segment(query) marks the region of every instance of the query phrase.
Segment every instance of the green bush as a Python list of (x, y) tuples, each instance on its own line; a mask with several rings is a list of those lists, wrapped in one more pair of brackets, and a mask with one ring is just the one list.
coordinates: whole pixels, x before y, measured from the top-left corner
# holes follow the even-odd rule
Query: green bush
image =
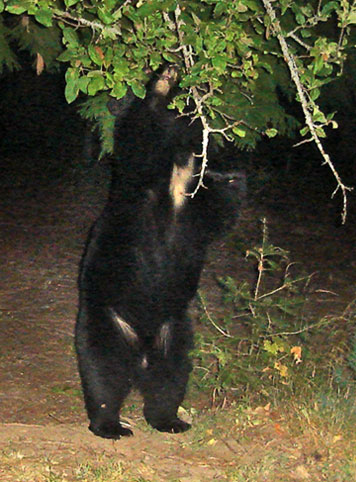
[[(239, 282), (229, 276), (218, 279), (222, 295), (222, 311), (218, 314), (213, 314), (208, 311), (204, 294), (200, 292), (199, 297), (202, 312), (200, 320), (203, 326), (197, 333), (194, 353), (195, 365), (193, 382), (201, 389), (208, 389), (213, 395), (213, 399), (260, 398), (269, 399), (282, 395), (292, 395), (316, 386), (326, 381), (328, 386), (350, 387), (356, 368), (356, 336), (350, 341), (338, 323), (343, 317), (319, 317), (306, 311), (311, 275), (299, 275), (300, 267), (290, 262), (286, 251), (271, 244), (268, 240), (267, 226), (264, 219), (262, 244), (246, 252), (247, 260), (252, 262), (255, 278), (253, 283)], [(336, 353), (336, 338), (346, 338), (342, 355)]]

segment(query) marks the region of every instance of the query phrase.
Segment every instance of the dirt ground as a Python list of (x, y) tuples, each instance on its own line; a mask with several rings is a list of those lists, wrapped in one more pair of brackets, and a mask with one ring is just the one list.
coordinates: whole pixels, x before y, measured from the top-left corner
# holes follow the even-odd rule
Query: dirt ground
[[(78, 265), (89, 226), (100, 210), (105, 198), (105, 175), (99, 170), (90, 174), (92, 181), (88, 183), (81, 173), (74, 179), (49, 184), (36, 178), (36, 172), (18, 177), (9, 164), (0, 186), (0, 225), (1, 229), (0, 274), (0, 401), (0, 449), (8, 462), (0, 470), (0, 478), (3, 482), (81, 480), (75, 472), (83, 461), (92, 460), (93, 464), (104, 464), (113, 459), (126, 464), (124, 471), (135, 468), (136, 478), (116, 480), (162, 480), (197, 481), (226, 480), (226, 471), (251, 460), (259, 460), (267, 443), (287, 453), (293, 451), (295, 462), (290, 476), (280, 480), (314, 480), (306, 476), (301, 452), (281, 429), (275, 430), (275, 421), (271, 420), (267, 429), (245, 443), (227, 438), (216, 441), (197, 450), (190, 445), (191, 435), (183, 434), (175, 436), (157, 433), (145, 427), (140, 409), (127, 417), (134, 428), (135, 436), (118, 442), (107, 441), (94, 436), (87, 430), (87, 421), (82, 402), (73, 346), (73, 331), (77, 308), (76, 282)], [(320, 296), (320, 311), (340, 308), (355, 299), (356, 233), (352, 211), (347, 226), (337, 226), (334, 211), (325, 192), (323, 213), (310, 199), (300, 206), (300, 200), (284, 193), (271, 199), (253, 200), (243, 214), (240, 227), (247, 239), (258, 240), (260, 231), (259, 218), (267, 215), (272, 241), (290, 251), (293, 259), (304, 262), (308, 272), (318, 271), (316, 285), (330, 292)], [(209, 303), (214, 304), (213, 274), (228, 271), (242, 276), (244, 260), (235, 255), (231, 258), (226, 241), (220, 241), (212, 248), (201, 284), (211, 292)], [(45, 459), (47, 472), (26, 472), (26, 467), (32, 467)], [(132, 404), (139, 403), (134, 396)]]

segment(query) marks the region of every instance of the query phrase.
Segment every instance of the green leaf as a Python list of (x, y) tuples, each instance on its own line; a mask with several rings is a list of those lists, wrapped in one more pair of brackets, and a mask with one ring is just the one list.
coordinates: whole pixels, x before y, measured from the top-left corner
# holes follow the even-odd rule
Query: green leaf
[(244, 3), (240, 1), (238, 2), (237, 3), (236, 8), (239, 13), (243, 13), (247, 11), (248, 9), (248, 7), (247, 6), (243, 4)]
[(143, 45), (142, 47), (141, 45), (137, 48), (132, 49), (132, 54), (135, 60), (140, 61), (141, 59), (145, 59), (147, 55), (147, 50)]
[(53, 13), (51, 10), (47, 9), (41, 9), (37, 11), (35, 15), (35, 19), (41, 24), (47, 27), (52, 26), (52, 19)]
[(313, 69), (313, 73), (315, 74), (321, 71), (323, 67), (324, 63), (323, 57), (321, 55), (317, 57), (316, 57), (314, 62)]
[(157, 0), (155, 1), (150, 1), (144, 2), (142, 6), (140, 6), (137, 10), (137, 15), (141, 18), (147, 17), (157, 11), (158, 4)]
[(4, 4), (3, 0), (0, 0), (0, 12), (1, 14), (4, 10)]
[(89, 93), (88, 92), (88, 85), (90, 81), (90, 78), (84, 76), (79, 78), (78, 83), (79, 90), (85, 94)]
[(127, 75), (129, 72), (129, 66), (128, 61), (124, 58), (118, 55), (115, 55), (112, 62), (113, 65), (115, 70), (115, 75), (119, 80), (123, 80)]
[(104, 24), (109, 25), (113, 23), (114, 23), (115, 19), (114, 18), (108, 10), (107, 11), (105, 7), (99, 7), (97, 11), (98, 16), (99, 18)]
[(268, 73), (273, 74), (273, 70), (272, 66), (268, 63), (263, 61), (260, 61), (259, 64), (259, 66), (265, 69)]
[(105, 81), (103, 76), (96, 76), (92, 78), (91, 77), (87, 90), (88, 90), (88, 94), (92, 96), (96, 94), (99, 90), (101, 90), (105, 88)]
[(18, 0), (10, 0), (6, 5), (6, 11), (10, 13), (18, 15), (23, 13), (27, 11), (31, 6), (30, 2), (25, 2)]
[(117, 99), (121, 99), (122, 98), (126, 95), (127, 91), (127, 85), (122, 82), (116, 82), (116, 83), (111, 92), (111, 95)]
[(266, 340), (265, 339), (264, 344), (263, 348), (270, 354), (275, 356), (276, 355), (281, 352), (284, 352), (285, 350), (283, 344), (280, 339), (276, 338), (276, 341), (270, 342), (272, 341)]
[(235, 134), (240, 137), (243, 138), (246, 136), (246, 131), (242, 128), (238, 126), (234, 126), (232, 130), (234, 134)]
[(146, 93), (146, 89), (144, 85), (137, 81), (132, 81), (134, 82), (130, 82), (130, 85), (134, 94), (138, 97), (142, 99), (145, 97)]
[(168, 108), (176, 108), (181, 113), (183, 112), (186, 106), (186, 102), (183, 102), (185, 101), (181, 99), (179, 100), (175, 100), (173, 106), (168, 106)]
[(281, 3), (281, 13), (283, 16), (288, 9), (289, 7), (289, 2), (285, 2), (282, 0)]
[(77, 97), (79, 92), (79, 87), (77, 79), (70, 79), (69, 81), (68, 79), (65, 89), (65, 97), (68, 103), (70, 103), (74, 101)]
[(153, 70), (157, 70), (157, 69), (161, 64), (162, 63), (162, 59), (161, 54), (157, 52), (153, 52), (150, 56), (150, 60), (149, 62), (150, 68), (151, 66)]
[(315, 122), (325, 123), (326, 121), (325, 115), (316, 107), (315, 106), (312, 117), (314, 123)]
[(265, 133), (269, 138), (273, 138), (274, 137), (278, 134), (278, 130), (274, 128), (270, 128), (265, 131)]
[(305, 19), (304, 15), (300, 14), (302, 13), (297, 13), (296, 15), (296, 19), (297, 23), (301, 25), (305, 24)]
[(104, 56), (101, 48), (92, 44), (90, 44), (88, 48), (89, 57), (90, 57), (93, 62), (97, 65), (101, 66), (103, 64)]
[(321, 14), (323, 16), (329, 16), (329, 14), (333, 11), (338, 9), (339, 7), (339, 2), (334, 1), (330, 1), (332, 2), (329, 2), (322, 7)]
[(75, 47), (79, 46), (79, 40), (78, 36), (76, 32), (73, 28), (66, 27), (62, 27), (63, 36), (66, 44), (67, 43), (70, 47)]
[(228, 7), (224, 1), (219, 1), (221, 2), (217, 2), (217, 3), (214, 10), (214, 16), (218, 17), (219, 16), (227, 11)]
[(169, 62), (174, 63), (179, 63), (181, 59), (180, 58), (179, 56), (172, 53), (164, 52), (162, 54), (163, 58)]
[(318, 98), (320, 94), (320, 90), (317, 88), (312, 88), (314, 89), (310, 90), (310, 98), (314, 101)]
[(71, 80), (78, 80), (79, 76), (79, 73), (77, 69), (71, 67), (69, 68), (68, 68), (65, 74), (65, 78), (66, 82), (70, 81)]
[(117, 4), (117, 0), (104, 0), (105, 5), (107, 9), (111, 11), (115, 8)]
[(57, 58), (57, 60), (61, 62), (67, 62), (73, 58), (74, 55), (75, 57), (75, 51), (71, 49), (65, 49)]
[(356, 11), (351, 11), (348, 16), (346, 22), (348, 24), (356, 24)]
[(318, 127), (316, 130), (316, 134), (320, 137), (322, 138), (326, 138), (326, 135), (325, 131), (322, 127)]
[(106, 48), (103, 61), (104, 66), (107, 68), (111, 65), (113, 58), (113, 48), (110, 46)]
[[(114, 40), (116, 39), (118, 34), (110, 27), (106, 27), (102, 29), (101, 34), (102, 38), (105, 39), (110, 38), (108, 39)], [(119, 27), (117, 27), (118, 32), (119, 31)]]
[(78, 3), (81, 0), (64, 0), (65, 5), (68, 7), (72, 6)]
[(303, 29), (299, 32), (301, 32), (301, 36), (304, 38), (310, 38), (312, 34), (309, 29)]
[(212, 64), (220, 73), (224, 73), (226, 69), (227, 63), (227, 59), (226, 57), (221, 55), (217, 55), (216, 57), (212, 58)]
[(215, 106), (219, 106), (222, 105), (222, 100), (218, 97), (214, 96), (209, 99), (211, 104), (211, 105)]
[(107, 87), (113, 89), (115, 85), (115, 82), (113, 74), (109, 72), (106, 72), (105, 75), (105, 82)]

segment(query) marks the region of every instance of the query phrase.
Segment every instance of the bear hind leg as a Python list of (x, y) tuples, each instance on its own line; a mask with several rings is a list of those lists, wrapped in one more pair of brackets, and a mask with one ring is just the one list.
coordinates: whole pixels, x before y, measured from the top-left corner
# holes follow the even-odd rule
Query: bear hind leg
[(151, 426), (160, 431), (174, 433), (184, 432), (190, 428), (190, 424), (183, 421), (177, 415), (178, 409), (184, 398), (186, 387), (191, 369), (191, 364), (187, 354), (187, 341), (190, 337), (190, 331), (184, 336), (175, 337), (174, 328), (167, 323), (162, 326), (159, 334), (156, 339), (153, 350), (147, 354), (147, 366), (138, 380), (138, 387), (143, 396), (144, 402), (144, 407), (143, 412), (146, 420)]
[(86, 409), (90, 423), (89, 428), (94, 434), (104, 438), (117, 439), (123, 436), (132, 436), (132, 431), (121, 424), (119, 416), (121, 407), (132, 387), (133, 357), (132, 349), (125, 341), (119, 332), (113, 334), (110, 329), (105, 333), (104, 329), (99, 335), (95, 331), (91, 334), (88, 328), (93, 326), (92, 319), (101, 320), (103, 327), (107, 323), (106, 314), (97, 312), (88, 314), (86, 310), (82, 309), (79, 314), (76, 332), (76, 349), (78, 357), (79, 370), (81, 378)]
[(110, 439), (119, 439), (123, 436), (130, 436), (134, 434), (130, 429), (123, 426), (120, 421), (119, 414), (121, 406), (129, 391), (127, 384), (125, 387), (121, 387), (120, 392), (114, 393), (110, 393), (108, 386), (104, 397), (99, 397), (91, 395), (86, 397), (86, 404), (88, 415), (90, 421), (89, 430), (98, 436)]
[(184, 432), (190, 428), (190, 424), (180, 419), (177, 414), (179, 406), (183, 401), (190, 370), (190, 367), (187, 361), (186, 367), (181, 366), (174, 371), (161, 366), (153, 367), (148, 367), (148, 378), (141, 389), (144, 400), (144, 415), (146, 420), (151, 426), (159, 431), (164, 432), (177, 433)]

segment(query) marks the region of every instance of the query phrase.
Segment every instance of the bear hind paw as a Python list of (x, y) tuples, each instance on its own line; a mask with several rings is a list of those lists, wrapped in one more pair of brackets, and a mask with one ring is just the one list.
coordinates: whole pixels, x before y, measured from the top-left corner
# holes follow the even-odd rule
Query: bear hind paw
[(88, 429), (94, 433), (94, 434), (103, 438), (112, 439), (119, 439), (124, 436), (132, 436), (134, 432), (128, 428), (123, 427), (118, 421), (113, 422), (103, 422), (99, 424), (95, 424), (91, 423)]
[(191, 425), (188, 423), (182, 420), (177, 417), (177, 418), (167, 422), (161, 423), (154, 425), (154, 428), (162, 432), (177, 433), (181, 433), (186, 431), (190, 429)]

